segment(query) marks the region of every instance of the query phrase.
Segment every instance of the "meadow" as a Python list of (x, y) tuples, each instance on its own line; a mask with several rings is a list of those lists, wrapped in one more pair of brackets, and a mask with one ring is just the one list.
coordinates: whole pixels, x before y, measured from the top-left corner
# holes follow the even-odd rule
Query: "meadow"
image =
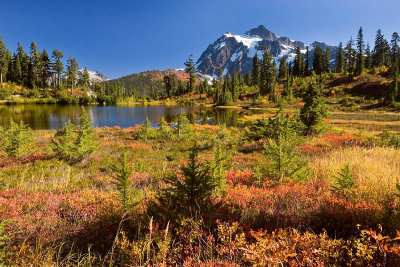
[[(400, 156), (397, 132), (397, 115), (386, 111), (356, 112), (333, 110), (325, 121), (326, 130), (322, 133), (299, 139), (290, 151), (302, 163), (301, 170), (293, 178), (290, 170), (282, 177), (271, 171), (273, 158), (268, 152), (268, 138), (254, 138), (251, 125), (262, 117), (276, 118), (275, 108), (271, 108), (270, 113), (246, 118), (246, 128), (191, 124), (184, 120), (182, 128), (171, 129), (162, 125), (157, 129), (149, 127), (149, 121), (128, 129), (110, 128), (85, 129), (82, 125), (72, 131), (80, 131), (78, 140), (90, 135), (89, 145), (72, 153), (60, 131), (46, 130), (27, 131), (33, 140), (13, 156), (3, 149), (0, 160), (0, 263), (12, 266), (165, 266), (169, 265), (198, 266), (276, 266), (280, 265), (301, 266), (395, 266), (399, 263), (400, 247), (396, 240), (400, 239), (400, 200), (399, 196)], [(205, 184), (197, 191), (186, 189), (184, 181), (199, 174), (213, 179), (213, 185)], [(187, 195), (165, 190), (174, 187), (201, 195), (193, 209), (183, 205)], [(195, 150), (195, 168), (190, 164)], [(289, 160), (287, 166), (298, 163)], [(395, 130), (391, 134), (382, 130)], [(20, 131), (18, 136), (23, 136), (25, 131)], [(3, 134), (3, 148), (6, 139)]]

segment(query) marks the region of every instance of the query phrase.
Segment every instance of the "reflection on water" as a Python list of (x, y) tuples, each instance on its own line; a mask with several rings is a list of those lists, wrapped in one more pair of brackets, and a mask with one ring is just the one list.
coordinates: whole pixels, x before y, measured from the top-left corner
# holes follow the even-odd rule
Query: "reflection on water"
[[(23, 104), (21, 105), (0, 105), (0, 125), (3, 125), (11, 119), (18, 122), (22, 120), (26, 123), (33, 129), (60, 129), (69, 119), (74, 123), (78, 123), (81, 107), (77, 105), (62, 105), (40, 104)], [(102, 127), (106, 126), (110, 127), (117, 126), (124, 128), (131, 127), (137, 124), (141, 124), (148, 116), (155, 127), (160, 121), (163, 116), (169, 124), (176, 122), (177, 116), (179, 114), (181, 107), (152, 106), (133, 106), (128, 107), (120, 106), (86, 106), (85, 108), (93, 122), (93, 126)], [(238, 118), (244, 111), (238, 111), (201, 107), (182, 107), (182, 108), (192, 122), (204, 124), (225, 124), (228, 126), (237, 125)]]

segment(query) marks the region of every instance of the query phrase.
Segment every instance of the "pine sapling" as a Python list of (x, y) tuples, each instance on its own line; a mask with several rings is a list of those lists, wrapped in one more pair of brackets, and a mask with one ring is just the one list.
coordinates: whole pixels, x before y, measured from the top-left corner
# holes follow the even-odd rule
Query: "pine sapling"
[(127, 154), (123, 153), (120, 159), (121, 165), (120, 163), (120, 167), (115, 166), (112, 166), (112, 169), (117, 173), (114, 177), (114, 184), (116, 187), (119, 193), (119, 197), (124, 213), (127, 211), (128, 195), (129, 197), (128, 191), (131, 186), (129, 179), (131, 173), (130, 170), (129, 166), (127, 162), (126, 155)]
[(164, 117), (163, 117), (160, 122), (158, 130), (160, 137), (165, 138), (170, 137), (171, 129), (169, 125), (165, 119)]
[(355, 182), (351, 173), (349, 163), (346, 163), (338, 173), (338, 175), (334, 176), (335, 180), (335, 184), (333, 185), (332, 186), (332, 190), (337, 193), (342, 194), (347, 190), (348, 190), (352, 189), (355, 184)]
[(183, 138), (189, 134), (190, 134), (191, 130), (190, 123), (188, 119), (182, 109), (181, 109), (179, 114), (177, 123), (174, 129), (176, 134), (177, 134), (178, 138), (179, 139)]
[(164, 216), (167, 220), (177, 219), (183, 216), (188, 216), (192, 217), (198, 214), (202, 214), (211, 208), (211, 197), (216, 187), (214, 180), (209, 164), (201, 163), (198, 158), (198, 147), (195, 145), (192, 149), (187, 164), (181, 167), (179, 175), (173, 174), (165, 178), (164, 181), (168, 186), (160, 191), (157, 197), (158, 215)]
[(32, 151), (32, 147), (33, 139), (32, 130), (26, 125), (22, 121), (18, 124), (11, 119), (10, 119), (9, 123), (4, 127), (0, 133), (0, 137), (1, 143), (0, 149), (7, 153), (8, 156), (16, 158), (28, 155)]

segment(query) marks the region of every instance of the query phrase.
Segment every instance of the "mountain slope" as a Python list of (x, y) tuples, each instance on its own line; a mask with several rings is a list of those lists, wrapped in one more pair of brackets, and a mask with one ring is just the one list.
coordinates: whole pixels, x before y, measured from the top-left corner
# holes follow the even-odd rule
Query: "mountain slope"
[[(212, 44), (210, 44), (197, 61), (196, 66), (198, 72), (212, 76), (217, 76), (220, 67), (224, 74), (239, 71), (245, 74), (251, 71), (253, 58), (257, 52), (258, 58), (262, 58), (262, 47), (268, 47), (272, 55), (278, 63), (279, 59), (284, 56), (287, 56), (289, 61), (293, 61), (295, 57), (295, 52), (298, 46), (304, 54), (306, 46), (303, 42), (292, 40), (287, 37), (280, 37), (268, 30), (262, 25), (250, 30), (243, 35), (239, 35), (227, 32), (219, 38)], [(315, 42), (309, 45), (311, 61), (310, 65), (313, 57), (313, 51), (316, 45), (320, 45), (322, 49), (330, 48), (331, 52), (331, 61), (336, 58), (337, 47), (331, 46), (324, 43)]]
[[(177, 77), (182, 83), (186, 83), (189, 79), (189, 75), (181, 70), (177, 70), (170, 69), (162, 71), (156, 70), (143, 72), (141, 73), (124, 76), (120, 78), (107, 81), (108, 84), (117, 84), (126, 90), (135, 91), (141, 96), (151, 96), (153, 93), (158, 94), (165, 91), (163, 80), (164, 76), (173, 75)], [(202, 76), (198, 75), (197, 83), (199, 80), (203, 80)]]

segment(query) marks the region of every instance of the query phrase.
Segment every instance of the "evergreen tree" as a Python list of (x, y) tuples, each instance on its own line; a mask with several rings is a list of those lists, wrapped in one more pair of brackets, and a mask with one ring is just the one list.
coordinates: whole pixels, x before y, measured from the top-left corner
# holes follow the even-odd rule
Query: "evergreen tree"
[(201, 87), (199, 90), (199, 95), (200, 93), (199, 97), (200, 99), (202, 98), (202, 94), (206, 93), (206, 95), (209, 89), (209, 85), (207, 80), (205, 78), (201, 84), (200, 83)]
[(8, 81), (9, 74), (13, 75), (12, 74), (12, 56), (10, 51), (8, 50), (6, 50), (6, 54), (3, 60), (3, 66), (2, 70), (3, 76), (3, 82), (4, 80)]
[(184, 85), (183, 84), (181, 80), (178, 80), (178, 95), (181, 95), (185, 93)]
[(185, 72), (189, 74), (188, 86), (189, 92), (193, 92), (195, 88), (196, 77), (195, 76), (195, 70), (194, 63), (193, 58), (192, 60), (193, 55), (190, 55), (187, 61), (184, 63), (186, 67)]
[(94, 137), (94, 130), (92, 126), (92, 122), (83, 106), (81, 109), (81, 113), (79, 117), (78, 136), (78, 137), (75, 143), (76, 143), (76, 151), (77, 159), (81, 160), (82, 159), (88, 156), (94, 152), (97, 148), (97, 144)]
[(252, 85), (252, 81), (251, 74), (249, 71), (245, 76), (245, 80), (244, 81), (246, 85), (246, 86), (250, 86)]
[(0, 128), (0, 140), (3, 140), (0, 143), (0, 150), (4, 151), (10, 157), (19, 158), (27, 155), (32, 151), (33, 135), (32, 130), (26, 125), (25, 125), (22, 120), (19, 124), (10, 119), (9, 123), (4, 128)]
[(42, 61), (41, 64), (42, 68), (41, 69), (41, 85), (44, 89), (45, 88), (48, 86), (48, 81), (52, 74), (51, 72), (51, 68), (52, 64), (45, 48), (42, 53), (41, 60)]
[(64, 68), (64, 66), (61, 60), (61, 59), (64, 56), (62, 52), (56, 49), (54, 50), (53, 51), (52, 56), (54, 60), (54, 62), (53, 69), (56, 74), (57, 72), (57, 87), (60, 88), (61, 82), (61, 73), (63, 72)]
[(32, 88), (41, 85), (42, 62), (42, 61), (40, 52), (38, 52), (38, 48), (35, 42), (31, 42), (30, 52), (30, 56), (31, 54), (30, 61), (30, 66), (29, 71), (30, 69), (29, 76), (29, 83)]
[(188, 135), (190, 134), (191, 130), (190, 123), (188, 119), (183, 111), (183, 109), (181, 109), (179, 114), (178, 116), (178, 120), (176, 125), (174, 128), (175, 133), (177, 134), (179, 139), (183, 138)]
[(340, 42), (339, 45), (339, 47), (336, 59), (335, 72), (338, 73), (342, 73), (343, 71), (344, 63), (343, 46), (342, 42)]
[(263, 136), (269, 139), (264, 148), (264, 152), (268, 158), (266, 166), (262, 166), (262, 170), (271, 181), (276, 184), (282, 184), (284, 178), (287, 178), (299, 181), (304, 179), (306, 174), (303, 168), (307, 162), (298, 156), (297, 146), (301, 143), (301, 138), (298, 136), (300, 124), (296, 115), (291, 117), (288, 115), (282, 115), (282, 107), (273, 117), (268, 119), (268, 123), (260, 128), (264, 131)]
[(331, 68), (330, 63), (330, 51), (329, 47), (327, 47), (325, 53), (324, 57), (325, 59), (324, 68), (324, 72), (325, 72), (329, 73)]
[(86, 67), (85, 67), (84, 71), (80, 79), (79, 84), (85, 88), (89, 88), (90, 86), (90, 78), (89, 73)]
[(121, 164), (121, 166), (119, 167), (115, 165), (112, 166), (113, 171), (117, 174), (114, 177), (114, 184), (116, 187), (119, 193), (119, 198), (122, 205), (123, 210), (124, 214), (127, 210), (127, 205), (129, 197), (129, 190), (131, 186), (129, 179), (131, 172), (127, 161), (126, 154), (127, 153), (122, 153), (120, 160)]
[(286, 61), (286, 56), (284, 56), (280, 59), (279, 72), (278, 76), (280, 80), (285, 80), (287, 77), (287, 73), (288, 73)]
[(391, 45), (391, 62), (392, 66), (397, 63), (399, 63), (400, 59), (400, 48), (399, 46), (400, 38), (397, 32), (395, 32), (392, 34)]
[(351, 173), (349, 164), (347, 162), (343, 167), (338, 174), (338, 176), (334, 176), (335, 179), (335, 183), (336, 184), (332, 185), (332, 189), (334, 192), (342, 194), (343, 193), (347, 190), (351, 189), (355, 184), (355, 182), (353, 178)]
[(387, 41), (384, 37), (380, 29), (379, 29), (376, 36), (375, 41), (375, 46), (373, 52), (373, 66), (375, 67), (388, 66), (390, 61), (390, 49), (389, 45)]
[(238, 100), (239, 96), (240, 78), (239, 80), (240, 73), (238, 72), (233, 72), (231, 85), (231, 89), (232, 101), (235, 102)]
[(290, 76), (285, 80), (284, 85), (284, 89), (282, 94), (288, 101), (292, 101), (294, 97), (293, 93), (293, 89), (290, 83), (292, 76)]
[(365, 68), (368, 69), (372, 68), (372, 56), (369, 43), (367, 43), (365, 54)]
[(5, 69), (6, 69), (8, 64), (7, 59), (7, 51), (8, 53), (6, 46), (2, 40), (2, 38), (0, 35), (0, 84), (3, 83), (3, 77), (5, 77)]
[(156, 136), (156, 132), (154, 128), (152, 128), (152, 125), (150, 120), (147, 116), (145, 120), (143, 123), (137, 131), (136, 134), (137, 137), (145, 140), (152, 139), (154, 139)]
[(357, 38), (357, 51), (356, 70), (356, 74), (359, 75), (363, 72), (365, 66), (364, 51), (365, 43), (364, 45), (363, 35), (363, 31), (362, 27), (360, 27)]
[(272, 56), (269, 52), (267, 48), (266, 50), (265, 48), (261, 65), (260, 86), (260, 94), (264, 96), (268, 94), (269, 94), (274, 97), (275, 93), (276, 79), (277, 73), (275, 61), (273, 60)]
[(169, 125), (163, 116), (162, 118), (159, 125), (158, 124), (158, 129), (159, 135), (163, 138), (165, 138), (170, 137), (171, 131), (171, 129)]
[(255, 53), (255, 55), (253, 59), (252, 77), (252, 85), (255, 86), (259, 86), (260, 82), (260, 65), (257, 53)]
[(243, 75), (242, 73), (238, 71), (237, 74), (238, 72), (238, 83), (240, 88), (243, 88), (245, 84), (244, 82)]
[(222, 94), (219, 105), (225, 105), (229, 104), (232, 100), (231, 93), (231, 81), (230, 76), (228, 73), (225, 77), (224, 82), (222, 88)]
[(169, 220), (176, 220), (183, 216), (184, 217), (188, 216), (192, 217), (196, 215), (201, 214), (210, 209), (211, 197), (215, 189), (214, 177), (211, 175), (211, 171), (207, 164), (200, 163), (198, 159), (198, 148), (195, 146), (190, 152), (188, 163), (180, 168), (180, 172), (183, 179), (178, 178), (177, 174), (174, 174), (165, 178), (164, 182), (169, 186), (161, 190), (157, 197), (158, 207), (162, 209), (164, 210), (156, 213), (160, 214)]
[(18, 44), (17, 53), (19, 60), (19, 64), (21, 69), (20, 76), (20, 85), (27, 86), (28, 88), (29, 84), (29, 80), (28, 78), (30, 61), (29, 57), (25, 52), (21, 44), (19, 42)]
[(77, 80), (77, 74), (78, 68), (79, 68), (75, 58), (72, 58), (70, 54), (68, 61), (67, 72), (69, 84), (71, 87), (71, 95), (73, 94), (73, 90), (76, 84)]
[(355, 52), (353, 48), (353, 41), (352, 36), (351, 38), (347, 44), (345, 50), (345, 62), (347, 71), (351, 74), (352, 76), (355, 70)]
[(18, 54), (14, 54), (14, 56), (12, 62), (12, 76), (11, 80), (14, 82), (15, 82), (20, 85), (24, 84), (23, 83), (23, 78), (22, 69), (20, 61), (20, 58)]
[(169, 98), (170, 97), (176, 93), (181, 94), (178, 92), (178, 80), (177, 76), (173, 74), (168, 74), (170, 75), (165, 75), (163, 79), (163, 82), (167, 97)]
[(301, 120), (306, 127), (305, 132), (306, 135), (313, 134), (317, 134), (321, 132), (324, 128), (323, 123), (323, 119), (327, 117), (327, 109), (321, 90), (318, 85), (311, 82), (308, 87), (308, 88), (303, 97), (303, 102), (305, 103), (300, 112), (300, 116)]
[(309, 47), (307, 45), (306, 47), (305, 61), (304, 66), (304, 74), (305, 76), (309, 76), (310, 59), (309, 51)]
[(325, 62), (325, 58), (321, 48), (317, 45), (315, 48), (314, 56), (313, 61), (313, 69), (316, 74), (319, 75), (324, 71)]
[(399, 74), (399, 64), (397, 61), (393, 63), (392, 70), (392, 88), (390, 94), (390, 99), (392, 106), (399, 98), (398, 82)]
[(74, 163), (82, 160), (87, 157), (97, 149), (97, 144), (93, 135), (92, 121), (90, 120), (88, 114), (82, 106), (82, 111), (79, 117), (79, 125), (74, 125), (69, 120), (62, 129), (57, 131), (55, 137), (52, 141), (55, 146), (54, 150), (60, 158), (65, 160), (70, 163)]
[(295, 76), (302, 77), (304, 74), (304, 60), (301, 52), (300, 47), (297, 47), (295, 61), (294, 59), (293, 75)]

